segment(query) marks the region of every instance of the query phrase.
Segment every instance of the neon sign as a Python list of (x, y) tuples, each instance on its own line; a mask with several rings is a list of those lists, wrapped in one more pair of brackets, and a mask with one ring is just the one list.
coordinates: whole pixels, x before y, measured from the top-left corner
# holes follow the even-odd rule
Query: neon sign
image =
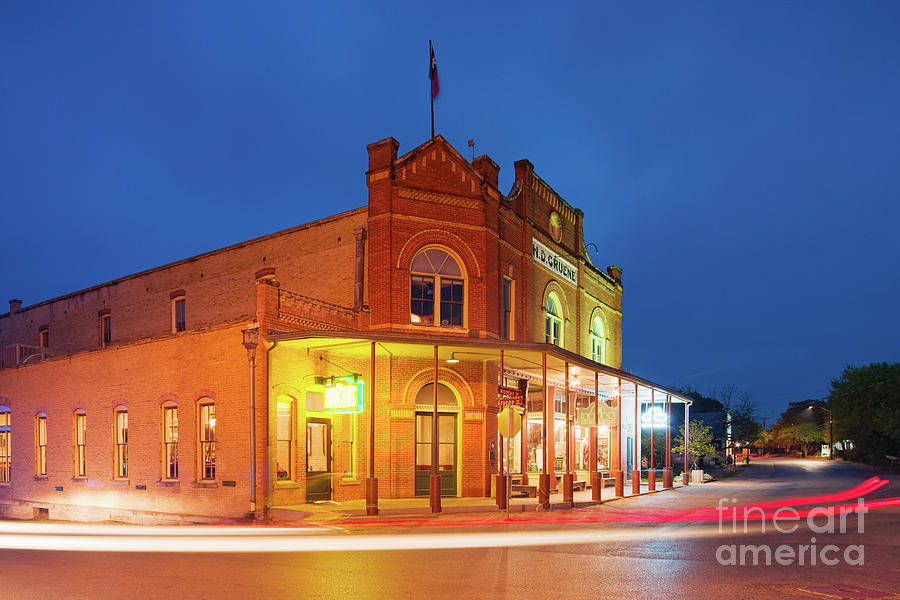
[(656, 405), (647, 408), (641, 415), (642, 426), (645, 428), (656, 427), (665, 427), (668, 422), (668, 416), (664, 409), (660, 405)]
[(334, 378), (333, 382), (324, 387), (324, 408), (325, 412), (334, 414), (363, 412), (365, 391), (363, 380), (353, 377)]

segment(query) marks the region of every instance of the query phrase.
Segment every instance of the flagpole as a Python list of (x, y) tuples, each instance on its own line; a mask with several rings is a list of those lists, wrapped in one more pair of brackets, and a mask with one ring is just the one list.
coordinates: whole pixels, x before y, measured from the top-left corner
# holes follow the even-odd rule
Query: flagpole
[(431, 104), (431, 138), (435, 138), (434, 127), (434, 83), (433, 76), (434, 78), (433, 66), (434, 56), (432, 42), (430, 39), (429, 44), (430, 53), (429, 76), (429, 84)]

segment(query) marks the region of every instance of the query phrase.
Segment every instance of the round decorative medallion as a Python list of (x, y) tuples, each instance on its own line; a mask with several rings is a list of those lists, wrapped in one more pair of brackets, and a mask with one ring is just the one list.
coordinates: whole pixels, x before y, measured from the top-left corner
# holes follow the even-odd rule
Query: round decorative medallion
[(549, 226), (551, 235), (555, 242), (559, 243), (561, 241), (562, 233), (562, 227), (561, 220), (559, 216), (556, 212), (552, 212), (550, 216)]

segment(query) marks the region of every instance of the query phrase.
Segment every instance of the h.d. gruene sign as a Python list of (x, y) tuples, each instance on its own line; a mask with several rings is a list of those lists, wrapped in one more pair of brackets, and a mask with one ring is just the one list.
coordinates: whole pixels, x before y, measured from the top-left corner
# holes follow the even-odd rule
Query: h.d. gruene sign
[(533, 238), (532, 243), (533, 258), (537, 262), (552, 272), (558, 275), (570, 283), (577, 286), (577, 267), (540, 242)]

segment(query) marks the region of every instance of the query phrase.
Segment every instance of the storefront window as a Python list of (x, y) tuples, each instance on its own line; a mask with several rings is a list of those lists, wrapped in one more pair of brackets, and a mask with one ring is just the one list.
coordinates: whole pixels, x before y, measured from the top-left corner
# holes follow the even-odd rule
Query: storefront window
[(345, 438), (344, 445), (346, 451), (343, 477), (346, 479), (352, 479), (356, 477), (357, 464), (356, 451), (357, 419), (357, 414), (344, 414), (342, 420), (342, 430)]
[(542, 471), (542, 454), (541, 449), (542, 423), (539, 414), (534, 416), (528, 415), (527, 426), (527, 472), (538, 472)]
[(553, 467), (555, 471), (564, 471), (566, 467), (565, 456), (566, 458), (566, 429), (565, 422), (562, 418), (554, 420), (554, 437), (555, 459)]
[(276, 472), (278, 481), (289, 481), (293, 479), (293, 456), (294, 452), (293, 417), (293, 398), (286, 396), (282, 396), (277, 399), (276, 416)]
[(521, 444), (523, 437), (522, 431), (510, 440), (508, 444), (504, 446), (504, 451), (509, 453), (503, 460), (507, 461), (509, 472), (514, 473), (521, 473), (521, 459), (522, 455)]

